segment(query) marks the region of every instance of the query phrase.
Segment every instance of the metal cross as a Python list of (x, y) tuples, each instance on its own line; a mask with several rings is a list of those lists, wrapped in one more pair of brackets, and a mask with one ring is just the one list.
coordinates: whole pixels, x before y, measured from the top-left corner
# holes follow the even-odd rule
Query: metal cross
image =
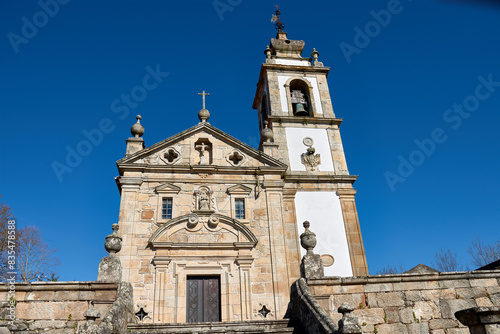
[(199, 93), (197, 94), (203, 96), (203, 109), (205, 109), (205, 96), (209, 96), (210, 95), (209, 93), (205, 93), (205, 91), (201, 92), (203, 93)]

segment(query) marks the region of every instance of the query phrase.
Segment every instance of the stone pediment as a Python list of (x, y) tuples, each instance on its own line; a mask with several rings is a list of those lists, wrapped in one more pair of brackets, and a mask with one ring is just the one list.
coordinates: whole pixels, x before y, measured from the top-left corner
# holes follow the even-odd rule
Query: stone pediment
[(187, 249), (191, 248), (195, 249), (206, 248), (229, 249), (249, 249), (254, 248), (258, 241), (255, 235), (242, 223), (232, 218), (218, 214), (198, 214), (193, 213), (175, 218), (162, 225), (150, 238), (148, 242), (153, 248), (180, 248)]
[(181, 190), (181, 188), (172, 184), (166, 183), (165, 183), (155, 187), (155, 192), (157, 193), (161, 193), (178, 194)]
[(240, 194), (249, 195), (252, 191), (252, 189), (246, 186), (242, 185), (236, 185), (231, 187), (230, 186), (227, 190), (227, 193), (230, 194)]
[(281, 162), (257, 150), (207, 123), (199, 123), (199, 124), (180, 133), (125, 157), (117, 162), (119, 169), (129, 167), (158, 168), (162, 167), (170, 169), (177, 167), (204, 168), (208, 169), (212, 167), (233, 169), (238, 168), (259, 168), (263, 167), (285, 171), (287, 166)]

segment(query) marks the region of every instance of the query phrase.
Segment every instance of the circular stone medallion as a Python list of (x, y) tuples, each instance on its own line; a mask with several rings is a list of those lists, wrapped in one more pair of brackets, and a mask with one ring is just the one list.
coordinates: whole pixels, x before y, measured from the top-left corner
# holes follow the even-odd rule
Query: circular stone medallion
[(303, 140), (303, 143), (304, 145), (309, 147), (313, 145), (314, 143), (313, 139), (309, 137), (305, 137)]

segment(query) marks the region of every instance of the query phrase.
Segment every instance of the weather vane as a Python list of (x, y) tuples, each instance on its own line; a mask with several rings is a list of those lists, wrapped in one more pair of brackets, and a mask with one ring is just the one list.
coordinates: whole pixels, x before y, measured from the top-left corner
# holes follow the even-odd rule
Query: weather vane
[(280, 15), (281, 13), (279, 8), (278, 5), (275, 5), (276, 9), (275, 14), (272, 15), (272, 17), (271, 22), (275, 23), (275, 28), (280, 32), (282, 32), (285, 26), (285, 25), (280, 19)]

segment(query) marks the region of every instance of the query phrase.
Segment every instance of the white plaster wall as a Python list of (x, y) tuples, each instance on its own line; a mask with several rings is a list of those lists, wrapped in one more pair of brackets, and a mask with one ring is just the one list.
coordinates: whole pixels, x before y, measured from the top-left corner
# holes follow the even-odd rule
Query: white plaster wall
[[(278, 75), (278, 83), (280, 92), (280, 96), (282, 112), (286, 114), (289, 113), (288, 108), (288, 101), (285, 87), (284, 86), (286, 83), (293, 76), (282, 75)], [(322, 108), (318, 85), (316, 78), (305, 77), (305, 79), (312, 85), (313, 89), (313, 96), (315, 101), (316, 113), (319, 114), (323, 114), (323, 110)]]
[(306, 167), (301, 163), (301, 154), (306, 152), (307, 146), (303, 145), (303, 140), (306, 136), (312, 138), (314, 142), (313, 146), (316, 150), (316, 154), (320, 154), (321, 158), (321, 163), (318, 167), (320, 171), (334, 171), (333, 159), (331, 154), (331, 150), (326, 129), (295, 128), (286, 128), (286, 138), (290, 164), (290, 169), (293, 171), (306, 171)]
[(288, 65), (297, 66), (311, 66), (310, 62), (308, 60), (292, 59), (275, 59), (275, 63), (278, 64)]
[[(335, 261), (332, 266), (324, 268), (326, 276), (339, 276), (346, 277), (353, 276), (352, 268), (341, 206), (339, 197), (335, 192), (325, 191), (319, 191), (315, 192), (307, 191), (301, 191), (296, 193), (295, 202), (299, 235), (305, 231), (302, 223), (306, 220), (311, 223), (310, 230), (316, 234), (317, 240), (317, 245), (313, 250), (315, 254), (329, 254), (333, 256)], [(301, 256), (305, 255), (306, 251), (301, 247)]]

